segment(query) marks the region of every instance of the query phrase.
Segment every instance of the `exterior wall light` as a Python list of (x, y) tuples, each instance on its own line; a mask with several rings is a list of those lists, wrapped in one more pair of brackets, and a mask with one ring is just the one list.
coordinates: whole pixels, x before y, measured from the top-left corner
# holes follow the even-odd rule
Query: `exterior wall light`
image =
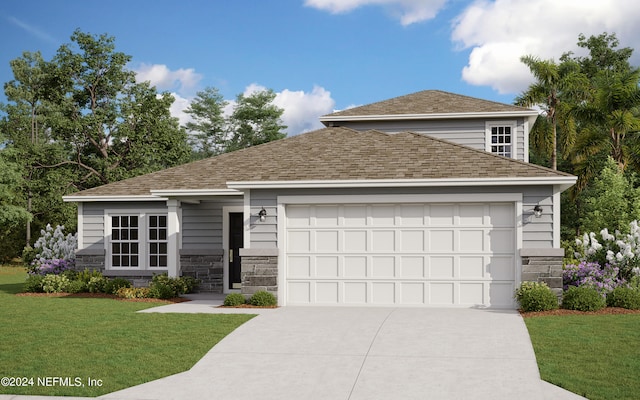
[(258, 214), (260, 222), (265, 222), (267, 214), (267, 211), (262, 207)]
[(541, 206), (540, 205), (536, 205), (533, 209), (535, 217), (538, 218), (540, 218), (542, 215), (543, 210)]

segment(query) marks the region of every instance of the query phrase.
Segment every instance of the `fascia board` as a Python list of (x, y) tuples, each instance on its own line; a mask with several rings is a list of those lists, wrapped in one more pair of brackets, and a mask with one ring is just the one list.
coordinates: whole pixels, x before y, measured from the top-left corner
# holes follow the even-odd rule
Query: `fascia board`
[(522, 111), (483, 112), (453, 113), (441, 113), (419, 114), (372, 115), (337, 116), (322, 116), (319, 118), (321, 122), (358, 121), (373, 121), (396, 120), (418, 120), (441, 119), (449, 119), (492, 118), (527, 117), (534, 118), (538, 116), (538, 111), (534, 110), (526, 110)]
[(225, 196), (234, 195), (239, 196), (243, 195), (244, 192), (233, 189), (179, 189), (173, 190), (169, 189), (167, 190), (151, 190), (151, 194), (155, 196), (172, 197), (188, 197), (211, 196)]
[(133, 196), (123, 195), (101, 196), (78, 196), (71, 195), (67, 196), (63, 196), (63, 202), (76, 202), (80, 203), (85, 202), (104, 202), (125, 201), (129, 202), (152, 201), (165, 201), (169, 199), (165, 197), (161, 197), (150, 195), (143, 195)]
[(227, 182), (227, 187), (235, 189), (274, 189), (297, 188), (347, 188), (380, 187), (441, 187), (464, 186), (505, 186), (528, 185), (556, 185), (563, 190), (575, 184), (577, 177), (571, 176), (566, 177), (543, 177), (521, 178), (489, 178), (469, 179), (465, 178), (451, 179), (419, 179), (397, 180), (352, 180), (330, 181), (257, 181)]

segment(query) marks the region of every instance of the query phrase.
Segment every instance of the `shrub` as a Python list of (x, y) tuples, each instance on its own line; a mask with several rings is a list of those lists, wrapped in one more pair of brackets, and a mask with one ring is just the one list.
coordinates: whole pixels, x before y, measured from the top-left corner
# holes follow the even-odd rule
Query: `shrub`
[(568, 290), (564, 292), (563, 297), (562, 307), (566, 309), (582, 311), (596, 311), (606, 307), (606, 300), (594, 287), (584, 286), (577, 287), (572, 285)]
[(613, 290), (607, 297), (607, 305), (614, 307), (619, 307), (627, 309), (631, 309), (635, 310), (640, 309), (640, 290), (635, 289), (628, 287), (618, 287)]
[(530, 282), (524, 281), (516, 291), (515, 296), (523, 311), (527, 312), (534, 311), (544, 311), (556, 309), (558, 308), (558, 299), (545, 282)]
[(101, 276), (92, 276), (89, 280), (87, 284), (88, 291), (91, 293), (105, 293), (105, 288), (108, 281), (108, 279), (100, 275)]
[[(77, 293), (83, 293), (88, 291), (87, 283), (86, 285), (83, 281), (77, 280), (71, 280), (67, 286), (66, 291), (66, 292), (74, 294)], [(62, 275), (65, 276), (67, 275)]]
[(179, 278), (184, 284), (186, 288), (185, 294), (192, 293), (198, 288), (200, 281), (197, 279), (193, 277), (189, 276), (184, 276), (180, 278)]
[(595, 262), (586, 262), (582, 261), (577, 265), (566, 265), (563, 269), (563, 284), (564, 290), (568, 290), (570, 286), (587, 286), (595, 288), (605, 299), (607, 294), (615, 288), (626, 282), (618, 277), (619, 272), (618, 268), (607, 264), (603, 266)]
[(245, 303), (245, 298), (242, 294), (238, 293), (230, 293), (225, 297), (223, 305), (226, 306), (236, 306), (241, 305)]
[(51, 274), (47, 275), (43, 278), (42, 285), (44, 292), (49, 293), (57, 293), (66, 292), (68, 286), (70, 282), (66, 276), (62, 275), (57, 275)]
[(45, 229), (41, 230), (41, 235), (34, 244), (33, 249), (36, 253), (34, 257), (36, 262), (40, 260), (63, 259), (67, 260), (75, 258), (75, 250), (77, 247), (77, 234), (70, 234), (64, 235), (64, 226), (57, 225), (55, 229), (48, 224)]
[(121, 287), (115, 293), (118, 297), (127, 299), (146, 298), (150, 298), (150, 289), (145, 287)]
[(95, 277), (99, 278), (103, 276), (101, 272), (96, 270), (91, 271), (85, 268), (84, 270), (77, 272), (76, 277), (77, 280), (80, 280), (88, 284), (91, 279)]
[(45, 260), (41, 260), (34, 264), (27, 269), (30, 274), (46, 275), (50, 274), (54, 274), (58, 275), (63, 273), (74, 268), (75, 264), (75, 260), (55, 259), (49, 259)]
[(251, 305), (258, 306), (277, 306), (277, 301), (275, 297), (272, 293), (265, 291), (258, 291), (252, 295), (249, 301)]
[(43, 285), (44, 276), (38, 275), (29, 275), (26, 280), (24, 286), (24, 291), (32, 293), (40, 293), (44, 292)]
[(127, 288), (131, 287), (131, 283), (126, 279), (118, 277), (114, 278), (107, 281), (104, 288), (105, 293), (112, 294), (116, 294), (117, 291), (121, 288)]
[(177, 296), (174, 288), (169, 284), (164, 283), (160, 282), (155, 282), (150, 285), (149, 290), (149, 297), (160, 299), (169, 299)]

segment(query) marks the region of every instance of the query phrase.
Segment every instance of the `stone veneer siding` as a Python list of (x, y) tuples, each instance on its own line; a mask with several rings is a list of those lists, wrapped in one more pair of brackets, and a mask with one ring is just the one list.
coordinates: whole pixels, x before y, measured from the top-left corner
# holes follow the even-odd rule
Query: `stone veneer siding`
[(560, 299), (562, 295), (563, 282), (562, 275), (563, 260), (564, 254), (564, 249), (520, 249), (520, 255), (522, 258), (522, 274), (521, 281), (545, 282)]
[(278, 249), (240, 249), (241, 263), (241, 274), (242, 286), (241, 293), (247, 297), (258, 291), (266, 291), (272, 293), (277, 299), (278, 285)]
[(214, 250), (180, 250), (180, 260), (182, 276), (190, 276), (199, 280), (198, 292), (223, 293), (223, 281), (224, 277), (223, 266), (223, 262), (224, 250), (220, 249)]

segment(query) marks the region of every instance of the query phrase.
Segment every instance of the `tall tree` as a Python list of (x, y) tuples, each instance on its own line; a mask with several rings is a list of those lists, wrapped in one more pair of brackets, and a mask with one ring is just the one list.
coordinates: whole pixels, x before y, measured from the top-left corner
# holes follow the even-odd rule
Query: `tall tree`
[(537, 57), (529, 55), (521, 58), (522, 62), (528, 66), (536, 80), (526, 91), (516, 98), (515, 104), (527, 107), (538, 106), (542, 108), (543, 114), (538, 118), (531, 131), (531, 138), (534, 149), (539, 153), (549, 155), (551, 168), (557, 169), (558, 134), (558, 126), (561, 126), (562, 137), (561, 144), (562, 153), (566, 155), (575, 140), (575, 125), (570, 113), (572, 101), (582, 97), (582, 93), (586, 92), (588, 85), (588, 81), (584, 75), (580, 73), (579, 66), (575, 61), (567, 60), (559, 64), (552, 60), (542, 60)]
[(241, 94), (237, 96), (236, 103), (234, 110), (229, 119), (230, 138), (227, 144), (226, 151), (232, 151), (287, 137), (283, 131), (287, 127), (282, 124), (281, 117), (284, 111), (272, 103), (276, 96), (271, 89), (254, 92), (247, 96)]
[(205, 158), (219, 154), (224, 151), (227, 137), (226, 121), (224, 115), (224, 109), (228, 104), (216, 88), (209, 87), (204, 90), (197, 93), (196, 97), (185, 111), (188, 114), (192, 117), (193, 121), (188, 122), (185, 127), (189, 134), (189, 142), (194, 152), (194, 159)]
[(54, 139), (68, 144), (71, 156), (49, 167), (73, 165), (79, 174), (75, 184), (78, 189), (82, 189), (178, 164), (187, 161), (189, 151), (186, 142), (186, 134), (172, 118), (168, 109), (174, 99), (168, 94), (160, 96), (147, 84), (135, 83), (135, 74), (125, 67), (132, 57), (115, 51), (114, 38), (106, 35), (95, 36), (76, 30), (71, 37), (77, 48), (67, 44), (60, 47), (52, 63), (56, 66), (52, 76), (55, 86), (53, 90), (56, 95), (54, 101), (59, 105), (60, 117), (53, 121), (52, 132)]

